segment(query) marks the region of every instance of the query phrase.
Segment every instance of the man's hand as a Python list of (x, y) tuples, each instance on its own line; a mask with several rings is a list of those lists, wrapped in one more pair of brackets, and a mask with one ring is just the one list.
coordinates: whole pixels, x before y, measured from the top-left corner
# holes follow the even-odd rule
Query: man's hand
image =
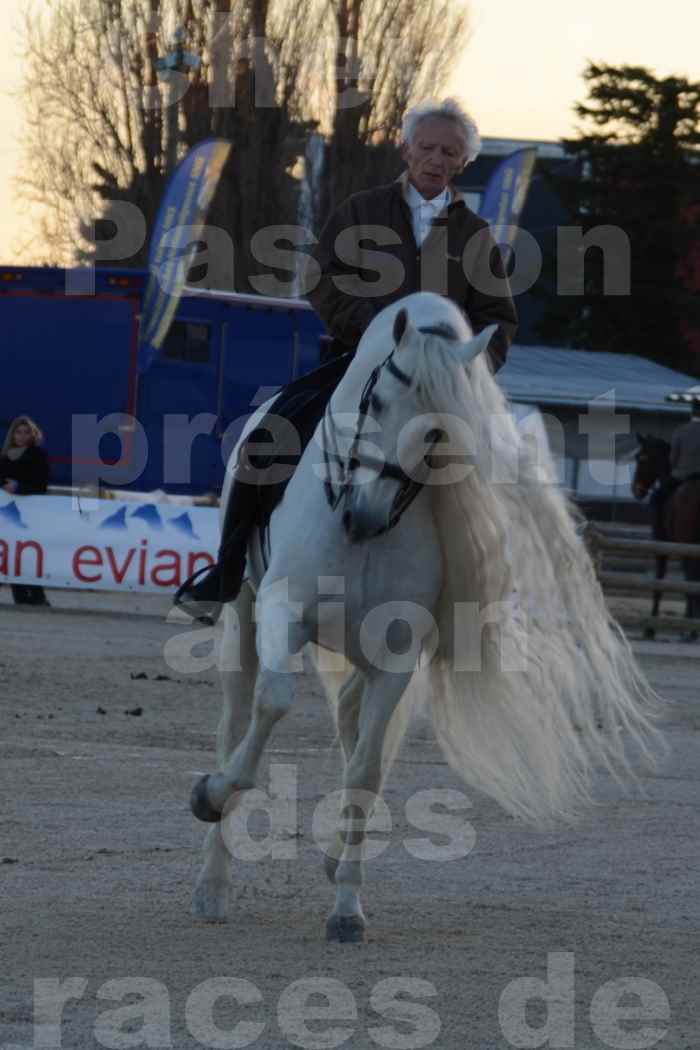
[(7, 480), (3, 486), (3, 490), (11, 494), (17, 492), (19, 486), (17, 480)]

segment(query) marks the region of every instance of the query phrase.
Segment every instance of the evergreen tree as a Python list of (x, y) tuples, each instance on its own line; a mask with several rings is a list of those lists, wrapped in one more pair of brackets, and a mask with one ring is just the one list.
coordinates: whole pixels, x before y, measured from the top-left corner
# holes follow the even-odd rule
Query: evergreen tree
[[(700, 374), (700, 302), (697, 259), (700, 248), (700, 85), (678, 77), (658, 78), (646, 67), (589, 65), (583, 75), (589, 87), (589, 102), (575, 106), (577, 115), (585, 122), (580, 137), (563, 144), (578, 161), (575, 177), (553, 177), (555, 186), (569, 210), (572, 225), (581, 226), (584, 234), (604, 225), (620, 228), (629, 240), (629, 294), (611, 294), (604, 289), (605, 252), (590, 247), (585, 254), (583, 294), (567, 295), (567, 267), (578, 265), (575, 259), (564, 261), (559, 250), (559, 293), (542, 320), (539, 333), (548, 341), (599, 351), (631, 352), (693, 374)], [(614, 250), (607, 255), (607, 266), (616, 266)], [(624, 264), (624, 250), (616, 262)]]

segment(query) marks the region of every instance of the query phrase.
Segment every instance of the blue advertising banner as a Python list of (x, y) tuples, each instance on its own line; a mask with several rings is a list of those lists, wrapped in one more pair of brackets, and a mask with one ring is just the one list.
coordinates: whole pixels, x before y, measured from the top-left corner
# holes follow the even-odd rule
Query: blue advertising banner
[(120, 591), (170, 593), (199, 568), (215, 563), (219, 540), (218, 512), (215, 508), (131, 501), (87, 500), (90, 510), (78, 509), (71, 496), (17, 496), (0, 491), (0, 583), (40, 585), (51, 587)]
[(138, 370), (143, 373), (152, 362), (169, 329), (185, 284), (190, 263), (204, 226), (207, 212), (231, 149), (231, 143), (218, 139), (209, 139), (192, 149), (176, 169), (163, 195), (151, 241), (149, 259), (149, 279), (144, 298), (138, 347)]
[(529, 147), (517, 151), (506, 157), (498, 166), (492, 175), (485, 189), (479, 212), (480, 216), (489, 222), (492, 228), (492, 233), (497, 244), (508, 244), (512, 243), (529, 187), (537, 155), (537, 148)]

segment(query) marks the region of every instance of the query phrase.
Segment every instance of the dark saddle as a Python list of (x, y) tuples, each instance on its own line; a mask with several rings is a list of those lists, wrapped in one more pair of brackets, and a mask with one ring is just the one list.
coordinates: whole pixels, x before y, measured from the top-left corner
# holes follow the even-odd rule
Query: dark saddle
[[(333, 360), (290, 384), (281, 391), (260, 424), (249, 434), (239, 450), (236, 472), (227, 507), (227, 518), (230, 511), (238, 519), (250, 521), (252, 526), (265, 529), (274, 510), (280, 502), (303, 453), (309, 443), (333, 393), (348, 368), (352, 355), (347, 354)], [(269, 452), (260, 448), (269, 444)]]

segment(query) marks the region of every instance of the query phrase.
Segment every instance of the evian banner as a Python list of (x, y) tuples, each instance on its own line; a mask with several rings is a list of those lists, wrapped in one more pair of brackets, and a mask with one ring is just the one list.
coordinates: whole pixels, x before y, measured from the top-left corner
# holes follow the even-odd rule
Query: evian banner
[(89, 500), (82, 509), (75, 498), (54, 496), (16, 496), (0, 491), (0, 583), (42, 584), (51, 587), (166, 593), (176, 588), (195, 570), (214, 561), (218, 543), (218, 512), (215, 508), (187, 507), (164, 504)]

